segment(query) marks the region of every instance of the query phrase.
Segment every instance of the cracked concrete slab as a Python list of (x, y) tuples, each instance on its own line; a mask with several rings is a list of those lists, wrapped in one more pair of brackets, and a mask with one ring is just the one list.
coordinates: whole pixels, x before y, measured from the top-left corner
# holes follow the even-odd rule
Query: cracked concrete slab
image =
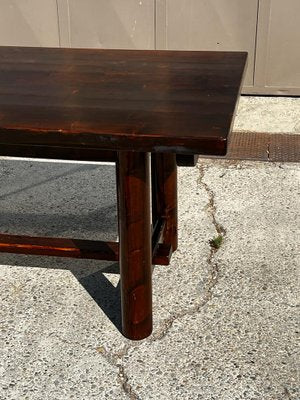
[[(180, 246), (169, 267), (155, 267), (153, 275), (154, 329), (152, 337), (140, 342), (131, 342), (120, 335), (120, 301), (118, 287), (118, 268), (115, 263), (8, 255), (0, 254), (1, 303), (0, 316), (0, 399), (67, 399), (71, 398), (188, 399), (299, 399), (299, 380), (296, 337), (299, 333), (299, 240), (299, 164), (283, 164), (201, 160), (197, 168), (179, 170)], [(116, 206), (113, 166), (1, 161), (0, 166), (0, 228), (2, 232), (97, 238), (107, 240), (116, 238)], [(300, 109), (299, 98), (241, 97), (234, 130), (279, 133), (299, 133)], [(219, 250), (210, 246), (210, 241), (221, 233), (223, 241)]]
[[(141, 399), (244, 399), (299, 399), (299, 362), (297, 356), (297, 337), (299, 333), (299, 269), (300, 265), (299, 248), (299, 198), (300, 169), (298, 165), (286, 166), (257, 163), (242, 163), (233, 165), (229, 162), (205, 162), (202, 166), (205, 170), (200, 183), (207, 185), (214, 197), (216, 221), (226, 228), (226, 236), (220, 249), (214, 255), (212, 261), (217, 274), (210, 299), (200, 307), (195, 307), (178, 314), (160, 340), (147, 341), (137, 348), (130, 349), (124, 360), (126, 372), (132, 385), (137, 388)], [(151, 380), (151, 393), (148, 385)]]
[[(92, 398), (167, 399), (240, 399), (275, 400), (299, 398), (299, 369), (296, 337), (299, 332), (299, 268), (300, 264), (299, 233), (299, 199), (300, 165), (295, 164), (201, 160), (196, 168), (179, 168), (180, 245), (169, 267), (155, 266), (153, 274), (154, 330), (152, 336), (140, 342), (131, 342), (120, 335), (118, 277), (117, 264), (91, 261), (9, 255), (0, 254), (1, 303), (0, 348), (1, 400)], [(112, 239), (116, 237), (114, 170), (112, 166), (78, 165), (1, 161), (0, 166), (0, 229), (12, 232)], [(219, 249), (212, 247), (209, 242), (219, 234), (224, 237)]]
[(278, 133), (289, 133), (293, 134), (300, 133), (300, 98), (284, 97), (275, 97), (245, 96), (241, 96), (234, 125), (234, 130), (239, 131), (244, 131)]
[(142, 399), (264, 399), (268, 400), (284, 399), (286, 391), (290, 394), (290, 398), (297, 399), (299, 395), (296, 368), (297, 359), (291, 344), (295, 343), (297, 314), (295, 309), (287, 315), (285, 306), (278, 306), (266, 301), (244, 301), (234, 305), (231, 299), (215, 297), (205, 306), (194, 314), (175, 320), (167, 335), (159, 341), (143, 343), (138, 349), (131, 349), (124, 360), (126, 372), (132, 385)]

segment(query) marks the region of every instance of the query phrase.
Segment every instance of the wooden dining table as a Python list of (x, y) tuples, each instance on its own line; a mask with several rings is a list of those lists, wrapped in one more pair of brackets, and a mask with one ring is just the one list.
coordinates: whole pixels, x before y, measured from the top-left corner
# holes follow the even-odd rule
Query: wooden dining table
[(106, 242), (67, 238), (35, 237), (0, 234), (0, 252), (83, 258), (118, 261), (120, 266), (122, 319), (122, 332), (127, 338), (138, 340), (150, 336), (152, 329), (152, 264), (167, 265), (178, 244), (177, 173), (177, 162), (180, 156), (181, 164), (193, 165), (194, 155), (225, 155), (243, 79), (248, 53), (237, 52), (78, 49), (18, 47), (0, 47), (0, 156), (29, 157), (52, 159), (103, 161), (116, 162), (119, 242)]

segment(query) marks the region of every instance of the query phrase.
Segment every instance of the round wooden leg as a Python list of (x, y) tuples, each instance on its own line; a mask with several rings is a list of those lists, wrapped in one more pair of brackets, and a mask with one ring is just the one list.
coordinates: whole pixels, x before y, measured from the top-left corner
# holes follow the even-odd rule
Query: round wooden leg
[(143, 339), (151, 334), (152, 328), (152, 258), (150, 212), (150, 159), (148, 153), (128, 152), (119, 152), (117, 167), (118, 210), (120, 253), (121, 294), (122, 314), (122, 327), (124, 336), (130, 339), (137, 340)]

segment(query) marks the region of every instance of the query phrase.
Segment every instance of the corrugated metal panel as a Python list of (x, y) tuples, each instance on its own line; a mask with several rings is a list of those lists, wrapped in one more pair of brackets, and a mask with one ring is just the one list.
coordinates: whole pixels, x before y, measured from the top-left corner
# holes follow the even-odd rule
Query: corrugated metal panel
[(54, 47), (59, 46), (59, 35), (58, 26), (57, 5), (55, 0), (0, 0), (0, 45), (38, 46), (50, 46)]

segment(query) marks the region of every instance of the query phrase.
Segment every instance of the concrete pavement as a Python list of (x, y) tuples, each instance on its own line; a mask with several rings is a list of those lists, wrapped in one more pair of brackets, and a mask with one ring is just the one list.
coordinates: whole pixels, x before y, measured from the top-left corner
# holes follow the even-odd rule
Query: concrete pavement
[[(299, 331), (299, 269), (300, 263), (299, 230), (300, 224), (299, 213), (300, 165), (287, 163), (220, 161), (200, 159), (197, 168), (179, 168), (179, 203), (180, 227), (179, 248), (168, 267), (156, 266), (153, 275), (154, 328), (152, 336), (140, 342), (131, 342), (120, 334), (120, 301), (118, 287), (119, 278), (117, 265), (108, 262), (22, 256), (0, 254), (1, 307), (0, 312), (0, 400), (135, 399), (232, 400), (236, 399), (279, 400), (299, 399), (299, 352), (297, 346)], [(0, 232), (107, 239), (116, 239), (116, 210), (113, 166), (41, 163), (1, 160), (0, 165)], [(217, 250), (209, 243), (221, 234), (224, 239)]]

